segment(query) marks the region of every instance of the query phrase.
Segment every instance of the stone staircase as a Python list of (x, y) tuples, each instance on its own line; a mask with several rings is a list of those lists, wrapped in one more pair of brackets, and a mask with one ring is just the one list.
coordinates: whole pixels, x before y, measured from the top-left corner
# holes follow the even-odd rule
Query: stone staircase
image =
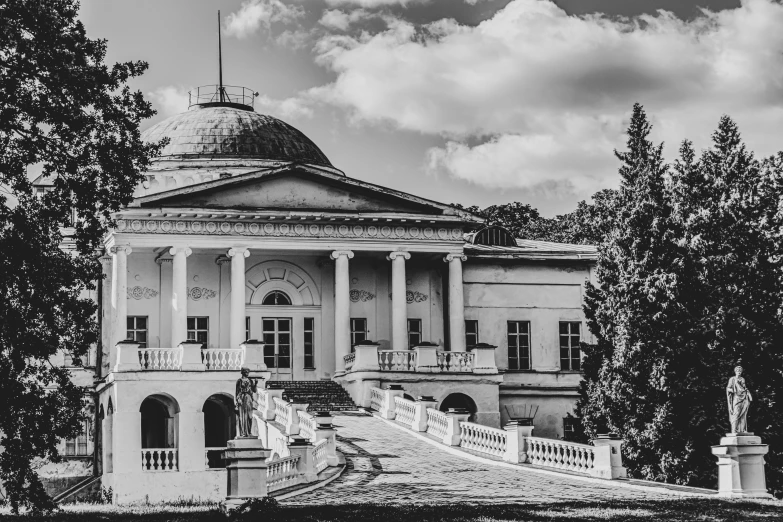
[(309, 404), (307, 411), (355, 411), (357, 408), (350, 396), (337, 382), (323, 380), (321, 381), (266, 381), (266, 389), (283, 389), (283, 399), (290, 402), (301, 404)]

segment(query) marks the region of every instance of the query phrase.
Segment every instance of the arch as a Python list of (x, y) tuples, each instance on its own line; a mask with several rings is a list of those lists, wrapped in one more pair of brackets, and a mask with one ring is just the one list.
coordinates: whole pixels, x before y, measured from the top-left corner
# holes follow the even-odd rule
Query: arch
[(415, 402), (415, 398), (407, 393), (404, 393), (403, 396), (403, 398), (408, 400), (413, 401)]
[(258, 263), (246, 271), (246, 285), (249, 290), (246, 304), (257, 305), (262, 304), (265, 297), (275, 290), (280, 291), (288, 295), (293, 305), (298, 306), (320, 306), (320, 293), (318, 287), (313, 279), (304, 269), (290, 262), (277, 260), (271, 260)]
[(451, 393), (443, 399), (438, 407), (439, 411), (445, 412), (451, 408), (461, 408), (469, 411), (470, 413), (469, 422), (474, 422), (477, 410), (477, 406), (474, 400), (467, 394), (456, 392), (458, 393)]
[(178, 431), (177, 426), (179, 406), (176, 400), (169, 395), (160, 393), (147, 396), (142, 402), (139, 409), (141, 416), (141, 445), (143, 449), (150, 448), (178, 448)]
[(222, 393), (212, 395), (205, 400), (202, 407), (204, 426), (204, 442), (208, 468), (225, 468), (226, 464), (222, 457), (222, 452), (227, 446), (227, 442), (236, 436), (236, 417), (234, 409), (234, 400), (230, 395)]
[(263, 299), (261, 304), (265, 305), (282, 306), (289, 306), (293, 304), (289, 296), (284, 292), (280, 290), (271, 290)]
[(471, 241), (473, 244), (491, 246), (517, 246), (516, 240), (513, 235), (506, 229), (498, 225), (492, 225), (484, 228), (475, 233)]

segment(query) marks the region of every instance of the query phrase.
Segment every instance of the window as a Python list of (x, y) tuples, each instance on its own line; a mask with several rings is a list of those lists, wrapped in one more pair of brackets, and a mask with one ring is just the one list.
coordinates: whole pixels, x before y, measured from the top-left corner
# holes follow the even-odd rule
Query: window
[(64, 352), (64, 367), (75, 367), (82, 366), (81, 358), (73, 356), (70, 352)]
[(148, 332), (148, 320), (147, 316), (127, 316), (127, 332), (126, 339), (132, 340), (138, 343), (140, 348), (147, 348)]
[(187, 339), (207, 344), (208, 343), (209, 323), (209, 317), (187, 317)]
[(271, 292), (265, 296), (262, 302), (263, 305), (291, 305), (292, 303), (288, 295), (281, 291), (276, 290)]
[(409, 349), (413, 349), (417, 345), (421, 344), (422, 340), (422, 323), (421, 319), (408, 319), (407, 322), (408, 337), (408, 341)]
[(508, 365), (510, 370), (530, 370), (530, 337), (529, 333), (530, 323), (527, 321), (509, 321), (507, 326), (508, 336), (508, 357), (509, 363)]
[(354, 346), (359, 343), (367, 340), (367, 322), (366, 318), (351, 318), (350, 322), (351, 330), (351, 341), (352, 351)]
[(563, 440), (574, 442), (580, 442), (579, 434), (581, 433), (581, 428), (580, 419), (569, 414), (569, 416), (563, 418)]
[(561, 370), (566, 370), (579, 371), (581, 368), (580, 337), (580, 322), (560, 322), (559, 327), (560, 349)]
[(81, 422), (81, 430), (78, 436), (72, 439), (66, 439), (65, 450), (65, 456), (84, 456), (88, 455), (88, 440), (90, 429), (90, 421), (86, 419)]
[(314, 352), (314, 318), (304, 318), (304, 369), (315, 369)]
[(245, 336), (245, 340), (249, 340), (251, 339), (250, 334), (250, 317), (246, 316), (245, 325), (245, 330), (246, 334)]
[(478, 320), (465, 320), (466, 346), (474, 346), (479, 343), (479, 339)]

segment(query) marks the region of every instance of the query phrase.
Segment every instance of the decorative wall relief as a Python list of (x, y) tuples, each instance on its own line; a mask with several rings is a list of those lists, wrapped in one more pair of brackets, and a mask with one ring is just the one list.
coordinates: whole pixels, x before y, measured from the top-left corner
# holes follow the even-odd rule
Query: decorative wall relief
[[(412, 291), (408, 290), (406, 293), (406, 300), (408, 304), (416, 302), (423, 302), (428, 299), (428, 295), (417, 291)], [(389, 299), (392, 300), (393, 298), (393, 294), (389, 292)]]
[(146, 299), (150, 299), (154, 298), (158, 295), (158, 291), (147, 287), (137, 286), (127, 288), (127, 297), (137, 300)]
[(350, 292), (350, 300), (353, 302), (358, 302), (360, 301), (365, 302), (370, 301), (375, 298), (375, 294), (369, 292), (365, 290), (352, 289)]
[(201, 287), (187, 288), (187, 293), (189, 298), (194, 301), (210, 299), (216, 297), (217, 293), (213, 290)]

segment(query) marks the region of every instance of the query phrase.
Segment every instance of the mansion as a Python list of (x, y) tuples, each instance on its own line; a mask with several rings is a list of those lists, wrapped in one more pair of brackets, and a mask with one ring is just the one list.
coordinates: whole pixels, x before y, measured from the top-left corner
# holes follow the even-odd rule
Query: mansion
[[(105, 236), (104, 277), (95, 296), (100, 308), (101, 341), (72, 375), (96, 396), (94, 422), (78, 440), (64, 442), (67, 465), (51, 465), (41, 473), (97, 474), (119, 500), (145, 499), (138, 487), (175, 498), (196, 491), (200, 497), (225, 497), (226, 471), (219, 454), (235, 433), (234, 393), (241, 366), (249, 368), (260, 389), (302, 386), (302, 382), (336, 383), (357, 407), (370, 407), (372, 390), (398, 385), (409, 399), (428, 397), (438, 409), (465, 408), (475, 423), (498, 428), (515, 418), (533, 424), (536, 436), (559, 439), (571, 437), (580, 375), (580, 341), (591, 342), (582, 311), (584, 286), (594, 281), (595, 247), (515, 239), (501, 227), (485, 227), (481, 218), (461, 209), (345, 176), (302, 132), (277, 119), (256, 113), (246, 91), (204, 98), (202, 89), (187, 111), (156, 124), (143, 133), (145, 141), (169, 140), (136, 191), (134, 201), (116, 214), (116, 227)], [(64, 353), (61, 364), (73, 364)]]

